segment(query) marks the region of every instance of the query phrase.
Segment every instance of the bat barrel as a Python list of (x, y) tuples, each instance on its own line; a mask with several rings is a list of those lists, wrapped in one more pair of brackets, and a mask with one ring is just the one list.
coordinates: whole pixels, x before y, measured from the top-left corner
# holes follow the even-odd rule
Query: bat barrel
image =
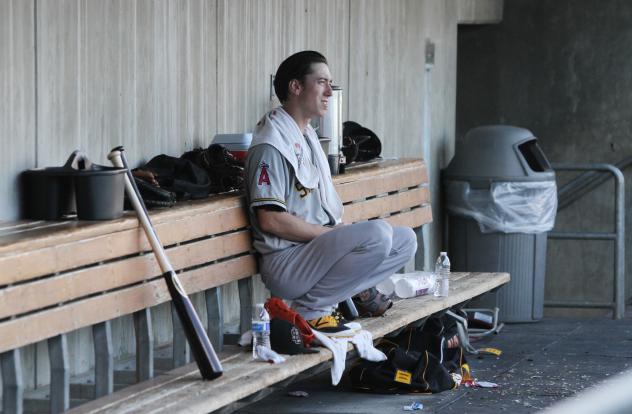
[(194, 358), (201, 373), (203, 378), (207, 380), (211, 380), (222, 375), (222, 367), (203, 326), (190, 300), (182, 290), (175, 273), (171, 272), (163, 274), (172, 298), (177, 314), (182, 325)]

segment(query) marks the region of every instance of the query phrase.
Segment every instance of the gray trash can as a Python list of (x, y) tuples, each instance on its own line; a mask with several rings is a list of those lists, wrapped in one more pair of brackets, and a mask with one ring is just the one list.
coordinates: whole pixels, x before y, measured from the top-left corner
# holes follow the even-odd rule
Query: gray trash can
[(443, 172), (443, 181), (448, 228), (448, 249), (453, 271), (508, 272), (512, 275), (510, 283), (480, 299), (469, 307), (500, 307), (500, 320), (508, 322), (533, 322), (542, 318), (543, 311), (547, 232), (553, 228), (557, 205), (557, 191), (554, 172), (532, 133), (526, 129), (510, 126), (496, 125), (478, 127), (469, 131), (464, 140), (457, 145), (455, 157)]

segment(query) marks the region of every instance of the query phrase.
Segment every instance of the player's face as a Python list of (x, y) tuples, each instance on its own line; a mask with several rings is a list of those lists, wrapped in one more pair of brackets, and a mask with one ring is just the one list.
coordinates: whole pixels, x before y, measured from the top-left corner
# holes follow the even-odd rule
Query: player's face
[(298, 97), (303, 112), (308, 118), (320, 117), (324, 116), (327, 111), (329, 98), (332, 94), (332, 81), (330, 72), (328, 66), (323, 63), (316, 63), (312, 65), (312, 72), (306, 76), (301, 86), (301, 91)]

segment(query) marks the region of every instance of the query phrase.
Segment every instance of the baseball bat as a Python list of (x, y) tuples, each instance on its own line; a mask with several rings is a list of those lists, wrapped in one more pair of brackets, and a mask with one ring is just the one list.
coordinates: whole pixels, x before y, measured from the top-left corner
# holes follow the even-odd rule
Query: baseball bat
[(145, 205), (137, 188), (123, 152), (123, 146), (113, 148), (108, 157), (114, 166), (126, 169), (125, 182), (125, 190), (149, 241), (161, 269), (173, 303), (191, 349), (194, 358), (201, 374), (204, 379), (211, 380), (222, 375), (222, 367), (205, 330), (190, 300), (186, 294), (168, 258), (151, 222)]

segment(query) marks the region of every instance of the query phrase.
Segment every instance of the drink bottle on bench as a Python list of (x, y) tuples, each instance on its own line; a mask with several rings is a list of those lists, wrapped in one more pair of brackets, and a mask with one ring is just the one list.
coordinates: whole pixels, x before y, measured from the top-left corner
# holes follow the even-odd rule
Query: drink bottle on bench
[(254, 309), (254, 313), (252, 321), (253, 347), (253, 359), (260, 359), (257, 355), (256, 348), (260, 345), (265, 347), (271, 350), (270, 335), (270, 318), (268, 313), (263, 304), (257, 304)]
[(446, 252), (441, 252), (435, 264), (435, 273), (437, 278), (435, 291), (434, 295), (438, 297), (448, 297), (449, 288), (450, 266), (450, 262)]

